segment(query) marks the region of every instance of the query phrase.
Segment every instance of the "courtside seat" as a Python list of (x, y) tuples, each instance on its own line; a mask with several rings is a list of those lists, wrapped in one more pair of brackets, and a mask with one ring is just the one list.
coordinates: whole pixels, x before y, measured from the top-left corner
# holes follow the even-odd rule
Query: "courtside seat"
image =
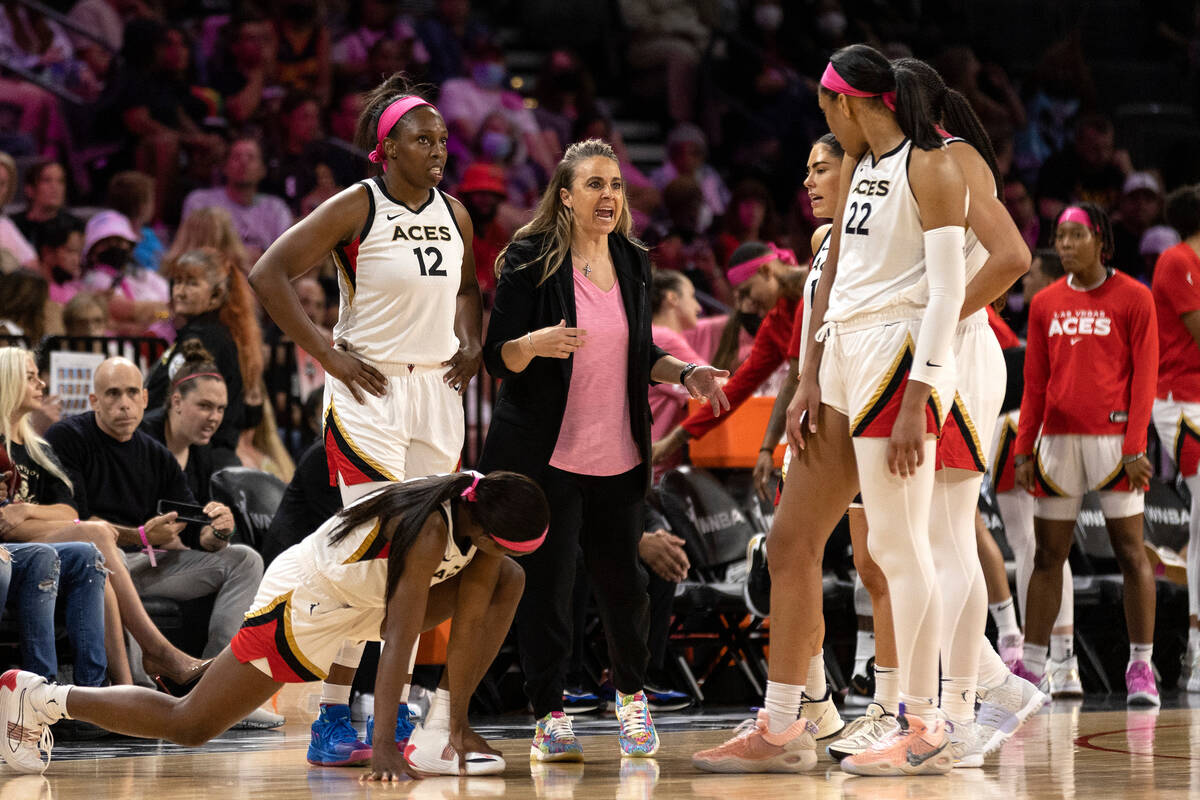
[(227, 467), (212, 474), (210, 486), (213, 499), (230, 507), (233, 513), (237, 530), (232, 541), (260, 550), (264, 536), (268, 530), (285, 492), (286, 484), (278, 478), (268, 473), (245, 467)]

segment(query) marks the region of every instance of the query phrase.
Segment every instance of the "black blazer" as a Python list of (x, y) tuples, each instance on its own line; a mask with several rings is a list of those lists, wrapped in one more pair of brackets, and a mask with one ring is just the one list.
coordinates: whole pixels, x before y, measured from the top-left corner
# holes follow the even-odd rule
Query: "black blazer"
[[(565, 319), (568, 328), (576, 325), (575, 295), (570, 253), (553, 276), (539, 286), (543, 266), (538, 262), (517, 270), (516, 266), (528, 262), (540, 252), (544, 239), (534, 238), (515, 241), (509, 248), (499, 277), (482, 356), (490, 374), (502, 380), (480, 461), (480, 471), (513, 470), (539, 481), (553, 453), (564, 414), (574, 357), (563, 359), (535, 357), (522, 373), (513, 372), (505, 366), (500, 350), (505, 343)], [(631, 433), (643, 460), (641, 465), (648, 488), (650, 477), (651, 420), (647, 393), (652, 366), (667, 353), (652, 342), (649, 295), (650, 263), (646, 252), (615, 232), (607, 237), (629, 327), (627, 390), (629, 399)], [(605, 343), (592, 339), (586, 346), (603, 347)]]

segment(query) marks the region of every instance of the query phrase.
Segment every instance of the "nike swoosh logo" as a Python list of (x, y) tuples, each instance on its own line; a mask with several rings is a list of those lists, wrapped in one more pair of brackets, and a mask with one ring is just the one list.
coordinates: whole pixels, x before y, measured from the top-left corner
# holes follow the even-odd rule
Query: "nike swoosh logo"
[(387, 220), (389, 221), (393, 221), (403, 215), (403, 212), (393, 215), (387, 215)]
[(923, 755), (919, 755), (912, 752), (912, 750), (907, 750), (906, 754), (906, 758), (910, 766), (915, 767), (919, 767), (931, 758), (941, 753), (946, 746), (944, 742), (943, 745)]
[(1073, 345), (1077, 344), (1078, 342), (1082, 340), (1082, 337), (1078, 336), (1070, 338), (1070, 344)]
[(931, 361), (927, 360), (926, 362), (926, 366), (933, 368), (941, 368), (942, 366), (943, 365), (936, 364)]

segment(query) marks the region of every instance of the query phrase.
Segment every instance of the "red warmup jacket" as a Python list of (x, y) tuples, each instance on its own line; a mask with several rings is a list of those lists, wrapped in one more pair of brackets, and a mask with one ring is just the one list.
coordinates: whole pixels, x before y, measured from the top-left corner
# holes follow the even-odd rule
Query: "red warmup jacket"
[(1029, 319), (1021, 411), (1015, 454), (1032, 454), (1039, 429), (1045, 434), (1124, 435), (1123, 455), (1144, 453), (1157, 380), (1158, 360), (1158, 332), (1151, 290), (1118, 270), (1095, 289), (1087, 292), (1074, 290), (1063, 277), (1039, 293), (1032, 300)]
[(788, 345), (791, 338), (798, 300), (781, 298), (765, 317), (756, 334), (750, 355), (736, 370), (724, 388), (725, 393), (730, 404), (730, 410), (715, 418), (710, 407), (698, 409), (683, 421), (682, 426), (692, 438), (699, 438), (718, 426), (750, 396), (787, 358)]
[(989, 325), (996, 336), (1002, 349), (1008, 349), (1020, 346), (1020, 341), (1016, 334), (1002, 317), (995, 311), (991, 305), (987, 305), (986, 309)]
[(1187, 243), (1181, 243), (1164, 251), (1157, 260), (1152, 281), (1152, 292), (1156, 306), (1160, 352), (1159, 373), (1157, 397), (1164, 399), (1171, 398), (1180, 402), (1200, 402), (1200, 348), (1180, 318), (1184, 315), (1200, 309), (1200, 258)]

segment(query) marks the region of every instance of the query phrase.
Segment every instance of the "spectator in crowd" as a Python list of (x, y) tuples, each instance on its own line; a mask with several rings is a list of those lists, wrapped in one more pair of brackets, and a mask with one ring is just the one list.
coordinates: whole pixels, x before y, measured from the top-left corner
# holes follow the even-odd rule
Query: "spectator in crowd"
[(496, 284), (494, 266), (499, 253), (507, 243), (513, 231), (500, 220), (499, 213), (507, 194), (507, 187), (504, 168), (496, 164), (476, 163), (468, 167), (456, 193), (470, 214), (474, 231), (473, 242), (474, 261), (480, 288), (486, 298), (490, 298)]
[(132, 254), (133, 260), (139, 267), (153, 271), (158, 271), (166, 247), (154, 229), (149, 224), (155, 213), (155, 188), (153, 176), (135, 171), (122, 171), (113, 176), (108, 185), (107, 206), (126, 217), (139, 238)]
[(651, 179), (662, 191), (673, 181), (680, 177), (688, 177), (694, 179), (700, 187), (704, 202), (698, 229), (702, 233), (708, 230), (713, 220), (725, 213), (731, 196), (723, 180), (714, 168), (706, 162), (707, 154), (707, 139), (698, 126), (688, 123), (675, 126), (667, 137), (667, 161), (650, 175)]
[(687, 0), (621, 0), (620, 9), (630, 35), (627, 56), (632, 68), (647, 74), (665, 74), (665, 83), (658, 91), (658, 96), (663, 99), (671, 121), (682, 122), (693, 120), (697, 94), (697, 73), (702, 55), (711, 37), (710, 29), (701, 19), (698, 5)]
[[(24, 271), (17, 271), (7, 274), (0, 275), (0, 331), (10, 336), (23, 336), (31, 346), (36, 346), (47, 332), (47, 307), (49, 298), (47, 282), (42, 276)], [(60, 327), (59, 316), (55, 315), (55, 328)]]
[(83, 227), (70, 220), (62, 217), (47, 225), (43, 230), (38, 250), (38, 263), (49, 286), (49, 300), (61, 307), (83, 288), (82, 267)]
[(322, 106), (327, 105), (331, 98), (331, 43), (329, 30), (325, 23), (322, 3), (318, 0), (280, 0), (277, 7), (276, 20), (278, 47), (276, 64), (278, 81), (286, 91), (307, 93), (316, 97)]
[(1150, 271), (1144, 269), (1144, 261), (1140, 252), (1140, 245), (1143, 234), (1162, 219), (1164, 200), (1162, 186), (1156, 175), (1150, 172), (1132, 172), (1124, 181), (1122, 193), (1113, 218), (1114, 251), (1112, 261), (1113, 266), (1135, 277), (1149, 277)]
[(727, 263), (738, 246), (748, 241), (774, 241), (778, 234), (778, 220), (776, 216), (774, 202), (767, 187), (760, 181), (753, 179), (745, 179), (735, 187), (721, 225), (721, 231), (716, 242), (715, 251), (719, 263)]
[[(687, 363), (707, 363), (707, 359), (698, 354), (682, 334), (697, 327), (701, 307), (696, 299), (694, 285), (683, 273), (668, 269), (656, 269), (652, 275), (650, 303), (652, 315), (652, 337), (655, 344), (669, 354)], [(686, 389), (668, 384), (658, 384), (649, 388), (649, 398), (652, 420), (652, 442), (661, 439), (686, 416), (687, 401), (690, 396)]]
[(1034, 205), (1033, 199), (1024, 183), (1019, 178), (1011, 177), (1005, 181), (1003, 202), (1028, 247), (1032, 250), (1036, 250), (1040, 244), (1042, 226)]
[(1092, 202), (1106, 210), (1114, 208), (1121, 194), (1127, 173), (1131, 171), (1128, 153), (1115, 149), (1115, 132), (1112, 122), (1101, 114), (1089, 113), (1080, 116), (1075, 123), (1075, 133), (1070, 146), (1048, 158), (1038, 174), (1037, 189), (1038, 211), (1043, 220), (1054, 220), (1068, 204), (1079, 202)]
[[(47, 438), (74, 487), (79, 518), (104, 520), (117, 529), (120, 543), (140, 546), (139, 526), (144, 527), (152, 544), (166, 548), (151, 566), (150, 554), (136, 550), (125, 554), (125, 563), (140, 594), (187, 600), (217, 593), (203, 655), (208, 659), (220, 652), (236, 632), (262, 578), (262, 561), (256, 552), (245, 546), (228, 544), (234, 532), (233, 515), (227, 507), (213, 501), (204, 506), (203, 513), (210, 521), (205, 524), (176, 522), (173, 514), (155, 516), (158, 500), (197, 504), (177, 463), (166, 448), (138, 429), (146, 407), (146, 396), (136, 364), (114, 357), (103, 362), (94, 373), (95, 390), (91, 397), (93, 411), (63, 419), (47, 432)], [(175, 670), (176, 681), (198, 678), (202, 668), (194, 662), (190, 667)]]
[(333, 140), (337, 141), (344, 147), (352, 147), (355, 140), (357, 121), (365, 106), (366, 90), (354, 90), (341, 92), (335, 100), (329, 115), (329, 132)]
[(98, 547), (110, 576), (105, 591), (104, 622), (108, 669), (114, 683), (131, 683), (129, 663), (120, 631), (123, 624), (143, 650), (146, 671), (180, 682), (196, 679), (202, 671), (203, 663), (170, 645), (144, 610), (118, 546), (140, 546), (144, 540), (159, 547), (177, 537), (172, 514), (145, 519), (145, 540), (141, 538), (136, 528), (116, 532), (109, 523), (95, 519), (81, 500), (83, 485), (57, 449), (35, 434), (29, 422), (31, 413), (40, 408), (43, 387), (31, 354), (17, 348), (0, 348), (0, 396), (5, 398), (0, 409), (6, 448), (23, 479), (16, 498), (23, 502), (8, 504), (2, 510), (4, 540), (20, 542), (36, 541), (52, 544), (77, 541)]
[(726, 304), (733, 302), (733, 292), (720, 267), (708, 238), (703, 235), (706, 214), (702, 189), (692, 176), (684, 176), (672, 180), (663, 190), (663, 204), (667, 219), (647, 230), (647, 238), (654, 247), (653, 254), (655, 266), (661, 269), (673, 269), (684, 273), (698, 289)]
[(86, 268), (83, 279), (84, 286), (91, 291), (106, 293), (109, 304), (109, 316), (117, 332), (123, 335), (156, 335), (171, 341), (175, 331), (168, 323), (169, 313), (167, 307), (169, 289), (166, 279), (156, 273), (138, 266), (132, 259), (133, 248), (137, 243), (137, 235), (125, 216), (115, 211), (102, 211), (92, 216), (85, 227), (83, 250)]
[(554, 152), (561, 152), (575, 139), (572, 135), (576, 125), (581, 118), (591, 118), (597, 114), (595, 81), (578, 55), (570, 50), (558, 49), (549, 53), (535, 86), (537, 104), (534, 113), (539, 126), (547, 136), (554, 136), (550, 146)]
[(11, 203), (16, 191), (17, 181), (17, 170), (15, 161), (8, 153), (0, 152), (0, 249), (7, 250), (22, 267), (34, 267), (37, 262), (37, 254), (34, 248), (12, 219), (4, 212), (4, 208)]
[(239, 236), (245, 246), (251, 265), (292, 223), (293, 217), (284, 200), (276, 196), (258, 193), (258, 186), (266, 175), (261, 147), (256, 137), (243, 136), (231, 142), (224, 166), (225, 186), (208, 189), (198, 189), (188, 194), (183, 206), (182, 218), (186, 218), (196, 209), (213, 206), (224, 208), (229, 212)]
[(467, 158), (475, 163), (496, 165), (504, 167), (508, 201), (517, 208), (530, 208), (536, 203), (544, 184), (542, 175), (530, 156), (525, 140), (506, 114), (494, 110), (486, 116), (479, 128)]
[(108, 308), (100, 296), (90, 292), (79, 292), (66, 303), (62, 313), (64, 330), (67, 336), (107, 336), (109, 332)]
[(146, 413), (140, 428), (169, 450), (183, 471), (192, 494), (202, 505), (211, 501), (210, 479), (217, 468), (210, 443), (224, 416), (228, 397), (225, 383), (212, 357), (197, 339), (189, 339), (177, 349), (183, 361), (174, 376), (165, 406), (154, 408)]
[(280, 143), (268, 159), (266, 174), (262, 187), (265, 192), (281, 197), (287, 202), (292, 211), (303, 216), (303, 204), (318, 186), (324, 176), (318, 174), (322, 167), (332, 173), (330, 182), (334, 187), (334, 191), (357, 180), (361, 173), (361, 159), (341, 150), (330, 147), (322, 141), (321, 120), (321, 108), (313, 95), (293, 93), (285, 97), (280, 112)]
[(240, 462), (244, 466), (271, 474), (287, 484), (294, 476), (295, 464), (283, 443), (278, 429), (272, 404), (266, 401), (266, 391), (261, 381), (246, 392), (247, 416), (238, 442), (237, 455)]
[(227, 55), (211, 73), (210, 84), (223, 98), (226, 115), (232, 122), (240, 124), (252, 119), (265, 119), (272, 103), (281, 100), (283, 92), (277, 78), (277, 60), (279, 45), (274, 27), (269, 18), (251, 6), (242, 6), (224, 31), (228, 38)]
[(468, 69), (464, 55), (469, 43), (488, 38), (489, 34), (482, 25), (471, 20), (471, 0), (437, 0), (434, 15), (421, 19), (417, 24), (417, 33), (428, 55), (427, 78), (435, 84), (444, 84), (447, 80), (467, 75)]
[(317, 328), (332, 342), (333, 338), (332, 332), (325, 325), (328, 302), (324, 289), (318, 280), (311, 275), (303, 277), (294, 282), (298, 298), (305, 313)]
[(1015, 145), (1015, 163), (1023, 178), (1031, 179), (1050, 156), (1069, 147), (1072, 120), (1083, 110), (1096, 108), (1097, 93), (1095, 84), (1084, 56), (1080, 28), (1076, 25), (1064, 38), (1053, 44), (1044, 52), (1024, 90), (1029, 99), (1027, 106), (1027, 126), (1018, 135)]
[(1181, 239), (1176, 229), (1168, 225), (1155, 225), (1146, 230), (1140, 238), (1138, 251), (1141, 259), (1142, 267), (1140, 274), (1144, 282), (1152, 279), (1158, 259), (1162, 253), (1180, 243)]
[(28, 202), (27, 208), (13, 216), (13, 221), (31, 245), (36, 249), (42, 232), (50, 222), (63, 218), (82, 227), (82, 221), (66, 210), (66, 173), (62, 165), (54, 161), (41, 161), (26, 169), (24, 183), (24, 192)]
[[(1024, 127), (1026, 121), (1024, 104), (1004, 69), (997, 63), (981, 64), (971, 48), (964, 45), (947, 48), (936, 61), (936, 66), (948, 86), (964, 95), (989, 133), (1016, 130)], [(981, 77), (987, 88), (981, 85)]]
[(243, 274), (247, 274), (252, 265), (245, 247), (234, 226), (230, 211), (218, 206), (208, 206), (195, 209), (185, 216), (164, 259), (164, 264), (189, 251), (205, 248), (213, 248), (237, 267)]
[(125, 24), (132, 18), (152, 16), (150, 10), (143, 0), (78, 0), (69, 10), (68, 19), (82, 29), (94, 35), (100, 41), (77, 34), (72, 34), (72, 40), (78, 54), (98, 78), (103, 79), (108, 75), (115, 54), (123, 48)]
[(313, 532), (343, 506), (338, 488), (330, 485), (327, 459), (324, 441), (318, 437), (302, 455), (262, 543), (261, 553), (268, 567), (275, 557)]
[(172, 307), (175, 321), (179, 326), (176, 342), (152, 368), (146, 382), (149, 404), (157, 408), (167, 403), (178, 372), (184, 365), (183, 345), (197, 339), (212, 357), (226, 385), (228, 396), (224, 418), (212, 440), (220, 466), (237, 465), (235, 451), (248, 414), (255, 417), (261, 412), (248, 408), (247, 387), (257, 387), (263, 370), (262, 338), (252, 306), (251, 293), (245, 276), (217, 251), (210, 249), (190, 250), (167, 261), (163, 270), (172, 282)]
[(340, 82), (359, 91), (366, 91), (378, 84), (378, 75), (393, 74), (397, 71), (409, 71), (412, 65), (422, 65), (428, 61), (428, 54), (409, 20), (395, 13), (395, 3), (390, 0), (363, 0), (363, 2), (352, 4), (347, 33), (337, 40), (332, 49), (332, 60)]

